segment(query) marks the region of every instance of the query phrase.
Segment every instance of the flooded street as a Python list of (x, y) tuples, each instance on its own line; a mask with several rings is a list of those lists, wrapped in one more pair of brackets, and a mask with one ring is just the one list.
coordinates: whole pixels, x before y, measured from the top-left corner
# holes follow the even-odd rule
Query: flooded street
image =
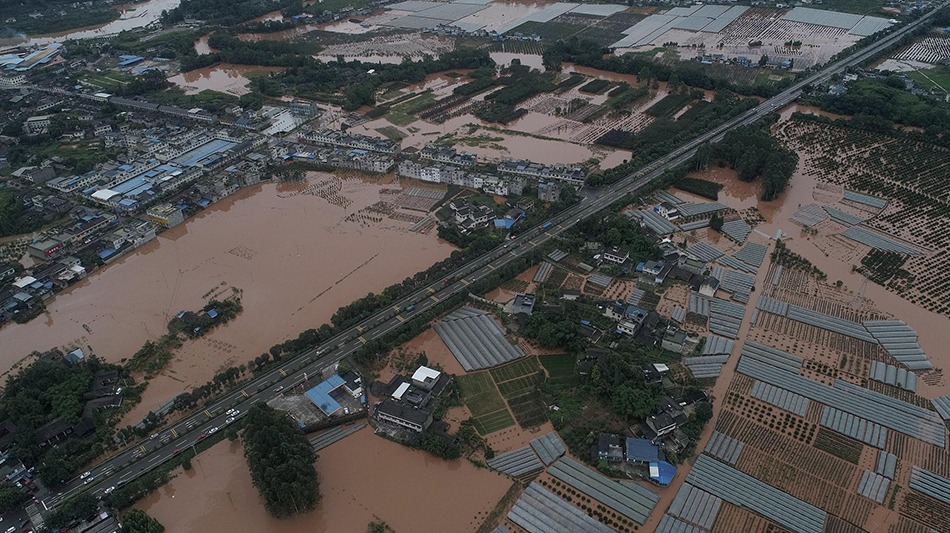
[(447, 257), (453, 248), (438, 241), (435, 236), (407, 232), (409, 224), (386, 219), (381, 225), (361, 225), (342, 218), (379, 201), (381, 185), (346, 179), (340, 194), (353, 202), (344, 209), (315, 196), (280, 194), (272, 183), (244, 189), (208, 209), (55, 297), (48, 305), (48, 313), (26, 324), (11, 324), (0, 330), (0, 345), (4, 346), (0, 368), (2, 373), (31, 351), (69, 345), (89, 347), (100, 357), (115, 364), (135, 353), (145, 341), (163, 335), (168, 321), (181, 310), (201, 308), (204, 295), (224, 284), (242, 289), (244, 311), (236, 319), (200, 339), (186, 343), (127, 419), (132, 420), (192, 385), (203, 384), (222, 368), (248, 361), (279, 342), (329, 321), (334, 310), (369, 292), (378, 291)]
[(245, 86), (250, 82), (249, 75), (264, 75), (268, 73), (282, 71), (283, 67), (274, 67), (239, 65), (234, 65), (226, 63), (216, 65), (181, 73), (167, 79), (184, 90), (186, 94), (196, 94), (204, 90), (213, 90), (239, 96), (251, 91)]
[(315, 510), (305, 515), (279, 521), (269, 516), (257, 491), (252, 485), (240, 442), (221, 442), (194, 460), (192, 472), (181, 473), (169, 483), (136, 505), (158, 519), (169, 532), (226, 531), (284, 533), (364, 533), (368, 524), (375, 519), (383, 520), (398, 532), (439, 533), (473, 532), (512, 484), (507, 477), (474, 466), (466, 460), (444, 461), (417, 450), (413, 450), (374, 435), (371, 428), (366, 428), (318, 452), (316, 467), (323, 499)]

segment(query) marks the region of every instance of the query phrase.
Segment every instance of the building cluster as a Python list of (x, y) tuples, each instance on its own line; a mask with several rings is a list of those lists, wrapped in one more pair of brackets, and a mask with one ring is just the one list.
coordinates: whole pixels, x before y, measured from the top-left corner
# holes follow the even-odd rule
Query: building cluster
[(396, 375), (387, 383), (375, 382), (373, 394), (384, 399), (375, 406), (374, 415), (378, 421), (389, 424), (395, 429), (409, 430), (410, 435), (420, 433), (430, 428), (433, 423), (433, 415), (441, 395), (452, 379), (448, 374), (425, 366), (419, 366), (411, 376)]
[(680, 453), (692, 442), (681, 428), (689, 421), (689, 413), (695, 405), (708, 399), (704, 392), (695, 392), (678, 399), (667, 396), (662, 397), (655, 412), (642, 423), (632, 428), (632, 436), (604, 433), (600, 433), (590, 450), (592, 463), (604, 461), (611, 466), (648, 479), (663, 486), (668, 485), (677, 471), (676, 467), (667, 461), (667, 453)]
[[(71, 435), (84, 436), (94, 431), (95, 427), (94, 418), (98, 413), (121, 406), (124, 397), (124, 393), (119, 381), (118, 370), (103, 370), (94, 374), (87, 390), (83, 396), (84, 404), (79, 417), (70, 419), (58, 416), (36, 428), (32, 436), (34, 445), (40, 448), (51, 446), (66, 439)], [(75, 349), (65, 354), (56, 349), (39, 356), (40, 360), (55, 364), (67, 365), (77, 365), (85, 360), (85, 355), (82, 349)], [(7, 450), (17, 439), (17, 427), (6, 419), (0, 426), (0, 449)]]
[[(366, 398), (361, 377), (356, 372), (348, 371), (341, 373), (335, 373), (319, 383), (305, 391), (305, 395), (319, 411), (325, 424), (327, 420), (337, 419), (361, 412), (365, 406)], [(306, 420), (300, 423), (307, 424)]]

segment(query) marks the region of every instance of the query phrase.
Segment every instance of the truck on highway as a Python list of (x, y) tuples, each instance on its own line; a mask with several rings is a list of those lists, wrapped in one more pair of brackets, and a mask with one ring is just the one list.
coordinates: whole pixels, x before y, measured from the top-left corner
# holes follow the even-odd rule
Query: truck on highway
[(544, 230), (545, 230), (553, 225), (553, 222), (547, 222), (539, 226), (539, 229)]

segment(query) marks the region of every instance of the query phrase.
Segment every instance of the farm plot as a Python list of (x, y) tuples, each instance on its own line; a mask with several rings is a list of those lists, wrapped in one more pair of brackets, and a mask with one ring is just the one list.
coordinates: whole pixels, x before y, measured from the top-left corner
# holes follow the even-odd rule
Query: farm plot
[(540, 368), (536, 355), (518, 360), (513, 363), (490, 371), (491, 375), (498, 387), (503, 397), (507, 399), (535, 390), (540, 381), (541, 376), (539, 374)]
[(718, 34), (721, 42), (725, 45), (746, 45), (750, 42), (757, 40), (767, 29), (778, 21), (780, 17), (784, 15), (786, 11), (778, 11), (766, 8), (751, 8), (745, 12), (737, 19), (727, 26)]
[(854, 464), (859, 463), (864, 445), (860, 442), (844, 435), (824, 428), (819, 428), (814, 444), (815, 448), (826, 452), (839, 458)]
[(480, 434), (485, 435), (513, 425), (514, 421), (488, 372), (479, 372), (481, 373), (463, 375), (457, 377), (463, 400), (473, 417), (476, 429)]
[(804, 470), (807, 463), (802, 461), (788, 462), (788, 457), (763, 452), (746, 443), (736, 466), (740, 470), (787, 493), (852, 522), (863, 523), (874, 505), (869, 499), (861, 498), (848, 487), (838, 486)]
[(509, 399), (508, 403), (519, 425), (523, 428), (533, 427), (542, 424), (548, 420), (546, 405), (541, 400), (539, 391), (535, 391)]
[(732, 436), (767, 455), (782, 457), (784, 461), (794, 464), (799, 468), (809, 474), (841, 487), (849, 487), (858, 477), (859, 470), (855, 465), (794, 439), (769, 430), (748, 420), (737, 417), (734, 413), (725, 412), (726, 416), (717, 421), (717, 430)]
[(936, 32), (918, 40), (906, 48), (898, 52), (894, 55), (894, 59), (936, 64), (945, 59), (950, 59), (950, 36), (945, 32)]
[(508, 410), (502, 410), (491, 414), (476, 418), (473, 420), (475, 428), (482, 436), (487, 435), (515, 425), (515, 422), (511, 414)]
[[(901, 267), (907, 274), (889, 277), (885, 286), (911, 302), (941, 314), (950, 313), (950, 265), (943, 258), (950, 250), (950, 180), (945, 179), (950, 171), (950, 150), (902, 137), (861, 131), (839, 125), (823, 124), (807, 118), (798, 117), (786, 123), (782, 129), (789, 139), (802, 147), (803, 168), (820, 183), (829, 183), (890, 200), (883, 211), (865, 223), (869, 227), (932, 251), (909, 257)], [(873, 256), (864, 262), (892, 265), (893, 261), (884, 262)]]

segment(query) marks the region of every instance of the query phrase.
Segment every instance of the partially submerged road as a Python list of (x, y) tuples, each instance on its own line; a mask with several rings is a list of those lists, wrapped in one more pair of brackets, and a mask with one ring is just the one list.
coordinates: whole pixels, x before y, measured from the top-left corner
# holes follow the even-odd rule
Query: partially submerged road
[(396, 304), (380, 312), (322, 344), (318, 349), (308, 351), (218, 400), (212, 405), (185, 418), (168, 428), (96, 466), (85, 479), (74, 478), (57, 494), (46, 497), (42, 502), (44, 507), (51, 509), (73, 494), (87, 489), (100, 498), (110, 488), (120, 486), (150, 471), (196, 444), (214, 432), (224, 430), (232, 408), (240, 410), (239, 419), (255, 402), (271, 400), (283, 391), (299, 385), (311, 376), (316, 376), (358, 350), (361, 346), (390, 332), (419, 313), (464, 290), (468, 285), (489, 275), (494, 270), (554, 238), (580, 221), (603, 210), (615, 202), (646, 187), (665, 172), (687, 161), (701, 144), (719, 141), (731, 129), (750, 123), (794, 101), (806, 85), (822, 82), (884, 49), (927, 20), (945, 3), (915, 21), (843, 59), (816, 72), (754, 108), (685, 144), (663, 157), (608, 187), (587, 196), (581, 202), (559, 214), (541, 227), (530, 230), (459, 268), (448, 277), (419, 290)]

